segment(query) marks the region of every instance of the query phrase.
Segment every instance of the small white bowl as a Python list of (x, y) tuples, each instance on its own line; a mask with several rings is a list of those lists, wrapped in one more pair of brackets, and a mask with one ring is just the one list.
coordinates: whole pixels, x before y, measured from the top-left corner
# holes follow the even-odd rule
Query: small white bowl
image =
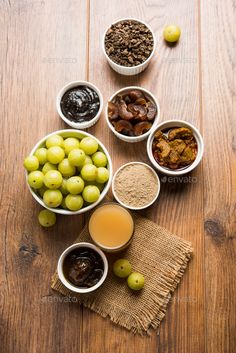
[(129, 86), (131, 87), (126, 87), (121, 89), (117, 91), (109, 98), (108, 102), (112, 102), (115, 97), (119, 94), (123, 94), (131, 90), (137, 90), (141, 91), (155, 104), (157, 109), (157, 113), (152, 126), (150, 130), (149, 130), (145, 133), (139, 136), (127, 136), (120, 133), (116, 131), (114, 127), (110, 121), (108, 115), (108, 104), (107, 102), (105, 115), (106, 121), (110, 129), (115, 135), (117, 137), (121, 140), (126, 142), (133, 143), (139, 142), (145, 140), (148, 136), (148, 135), (152, 133), (155, 129), (158, 124), (160, 117), (160, 108), (159, 104), (153, 94), (145, 88), (137, 86)]
[[(103, 107), (103, 99), (102, 95), (100, 91), (96, 86), (91, 83), (87, 81), (72, 81), (64, 86), (59, 92), (56, 99), (56, 108), (58, 113), (62, 120), (70, 126), (76, 129), (84, 129), (88, 128), (92, 126), (98, 121), (102, 111)], [(92, 89), (97, 93), (99, 98), (100, 104), (99, 110), (94, 118), (88, 121), (78, 123), (70, 120), (63, 114), (60, 103), (62, 98), (65, 93), (66, 92), (71, 89), (80, 86), (87, 86)]]
[[(103, 52), (109, 64), (113, 70), (120, 74), (128, 76), (135, 75), (136, 75), (142, 72), (149, 64), (154, 54), (156, 46), (156, 39), (154, 33), (148, 24), (145, 22), (135, 18), (122, 18), (112, 23), (106, 30), (103, 35), (102, 42), (102, 46)], [(128, 21), (126, 20), (131, 20), (139, 22), (143, 24), (149, 29), (152, 34), (153, 38), (153, 49), (149, 57), (142, 63), (136, 66), (128, 67), (120, 65), (111, 60), (109, 56), (107, 54), (105, 48), (105, 37), (107, 32), (110, 28), (111, 26), (116, 24), (122, 21)]]
[[(157, 174), (154, 169), (147, 164), (142, 162), (130, 162), (121, 166), (115, 173), (113, 177), (112, 184), (112, 192), (117, 202), (122, 205), (122, 206), (131, 210), (140, 210), (145, 209), (152, 205), (155, 202), (159, 195), (160, 191), (160, 180)], [(148, 168), (156, 178), (158, 187), (157, 192), (155, 196), (151, 202), (144, 206), (140, 207), (135, 207), (127, 205), (119, 199), (119, 198), (115, 191), (115, 180), (117, 175), (120, 171), (121, 170), (130, 165), (133, 165), (136, 164), (142, 165)]]
[[(198, 129), (191, 124), (185, 121), (179, 120), (169, 120), (167, 121), (159, 124), (155, 129), (150, 135), (147, 141), (147, 150), (148, 156), (153, 166), (160, 172), (167, 175), (172, 176), (179, 176), (188, 173), (197, 167), (197, 166), (200, 162), (202, 158), (204, 150), (204, 143), (201, 135)], [(191, 129), (196, 140), (198, 148), (198, 150), (196, 158), (193, 163), (186, 167), (178, 170), (173, 170), (163, 167), (159, 164), (158, 164), (154, 158), (152, 150), (152, 145), (155, 133), (160, 130), (171, 128), (175, 128), (173, 127), (185, 127)]]
[(104, 152), (107, 158), (108, 162), (107, 166), (110, 175), (108, 180), (103, 190), (102, 191), (98, 200), (90, 205), (84, 207), (77, 211), (72, 211), (61, 208), (51, 208), (45, 205), (42, 198), (30, 187), (27, 181), (28, 174), (26, 170), (25, 176), (26, 174), (26, 182), (29, 189), (32, 195), (37, 202), (42, 206), (47, 209), (59, 214), (68, 215), (74, 215), (81, 214), (85, 212), (89, 211), (99, 204), (107, 194), (112, 182), (112, 163), (111, 158), (107, 150), (103, 144), (94, 136), (86, 132), (72, 129), (66, 129), (64, 130), (54, 131), (43, 138), (36, 144), (32, 150), (29, 155), (34, 155), (35, 151), (39, 148), (45, 146), (45, 143), (48, 137), (56, 134), (60, 135), (64, 138), (71, 137), (76, 137), (80, 139), (84, 137), (91, 137), (97, 141), (99, 146), (98, 149), (103, 152)]
[[(90, 243), (84, 242), (80, 242), (82, 243), (77, 243), (70, 246), (62, 253), (58, 261), (57, 270), (60, 281), (62, 282), (65, 287), (74, 292), (82, 294), (93, 292), (101, 286), (105, 280), (107, 276), (108, 270), (108, 262), (106, 257), (104, 253), (99, 248), (94, 245)], [(68, 281), (64, 275), (63, 270), (63, 264), (64, 260), (68, 253), (77, 248), (82, 248), (80, 247), (84, 247), (92, 249), (99, 254), (101, 258), (103, 261), (104, 267), (104, 271), (103, 275), (97, 284), (92, 287), (88, 288), (82, 288), (75, 286)]]

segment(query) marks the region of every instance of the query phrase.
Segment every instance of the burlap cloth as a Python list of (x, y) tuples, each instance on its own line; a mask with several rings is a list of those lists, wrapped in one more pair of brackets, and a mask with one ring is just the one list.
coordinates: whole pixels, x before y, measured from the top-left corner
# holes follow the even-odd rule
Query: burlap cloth
[[(77, 297), (79, 303), (89, 308), (104, 317), (109, 317), (111, 321), (130, 330), (134, 333), (144, 335), (149, 333), (151, 329), (157, 328), (164, 317), (168, 303), (174, 290), (181, 279), (187, 266), (192, 250), (190, 243), (174, 235), (170, 232), (147, 219), (135, 214), (135, 232), (133, 240), (130, 246), (125, 250), (115, 255), (107, 254), (110, 269), (106, 280), (102, 286), (95, 292), (87, 295), (77, 295), (64, 287), (58, 278), (57, 273), (55, 273), (52, 279), (52, 288), (57, 291), (66, 296)], [(128, 287), (125, 279), (120, 279), (115, 277), (112, 272), (112, 264), (116, 258), (126, 258), (131, 262), (133, 270), (144, 274), (145, 278), (145, 288), (138, 292), (131, 291)], [(75, 242), (87, 241), (91, 242), (86, 225)]]

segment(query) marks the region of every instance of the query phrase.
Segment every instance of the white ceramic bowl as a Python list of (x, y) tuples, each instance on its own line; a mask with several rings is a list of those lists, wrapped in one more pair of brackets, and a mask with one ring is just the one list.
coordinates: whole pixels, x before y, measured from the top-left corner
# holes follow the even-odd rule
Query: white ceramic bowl
[[(123, 18), (114, 22), (108, 27), (104, 33), (102, 40), (102, 46), (103, 52), (109, 64), (113, 70), (120, 74), (129, 76), (138, 74), (144, 70), (149, 64), (154, 54), (156, 46), (156, 39), (154, 33), (148, 24), (145, 22), (135, 18)], [(152, 34), (153, 38), (153, 49), (150, 55), (146, 60), (146, 61), (141, 64), (137, 65), (138, 66), (127, 67), (120, 65), (111, 60), (109, 56), (107, 54), (105, 48), (105, 37), (107, 32), (111, 26), (112, 25), (116, 24), (122, 21), (126, 21), (127, 20), (133, 20), (139, 22), (143, 24), (149, 29)]]
[(61, 208), (51, 208), (45, 205), (42, 198), (30, 187), (27, 181), (27, 177), (28, 173), (26, 171), (26, 182), (29, 189), (32, 195), (39, 204), (44, 207), (56, 213), (66, 215), (72, 215), (81, 214), (85, 212), (89, 211), (99, 204), (103, 199), (106, 195), (111, 185), (112, 179), (112, 163), (111, 158), (107, 150), (103, 144), (94, 136), (86, 132), (72, 129), (68, 129), (64, 130), (61, 130), (53, 132), (49, 134), (40, 140), (34, 147), (30, 153), (32, 156), (38, 148), (45, 146), (45, 142), (48, 137), (56, 134), (60, 135), (64, 138), (71, 137), (76, 137), (80, 139), (87, 136), (91, 137), (97, 141), (99, 146), (99, 150), (100, 150), (106, 154), (108, 162), (107, 168), (108, 168), (110, 174), (109, 179), (106, 184), (100, 195), (99, 199), (94, 203), (85, 207), (84, 207), (77, 211), (72, 211)]
[[(160, 182), (159, 178), (157, 174), (152, 167), (151, 168), (148, 164), (140, 162), (131, 162), (123, 165), (117, 170), (113, 177), (112, 184), (112, 191), (115, 198), (117, 202), (121, 204), (122, 206), (131, 210), (140, 210), (145, 209), (152, 205), (155, 202), (159, 195), (160, 191)], [(158, 186), (157, 192), (153, 200), (146, 205), (141, 207), (134, 207), (127, 205), (119, 199), (119, 198), (115, 191), (115, 181), (116, 177), (120, 170), (130, 165), (133, 165), (136, 164), (142, 165), (148, 168), (156, 178)]]
[[(92, 126), (98, 121), (102, 111), (103, 107), (103, 99), (102, 95), (100, 91), (96, 86), (89, 82), (85, 81), (72, 81), (65, 85), (59, 92), (56, 99), (56, 108), (58, 113), (62, 120), (68, 124), (70, 126), (76, 129), (84, 129), (88, 128)], [(79, 123), (74, 122), (68, 119), (63, 113), (60, 106), (61, 100), (66, 91), (79, 86), (87, 86), (92, 89), (97, 93), (99, 98), (100, 104), (99, 110), (94, 118), (88, 121)]]
[(110, 97), (108, 102), (112, 102), (115, 97), (119, 94), (123, 94), (131, 90), (139, 90), (141, 91), (156, 105), (157, 109), (157, 113), (152, 125), (151, 129), (142, 135), (138, 136), (127, 136), (120, 133), (116, 131), (114, 127), (110, 121), (108, 115), (108, 104), (107, 102), (105, 116), (106, 117), (106, 121), (110, 129), (115, 135), (117, 137), (123, 141), (131, 143), (134, 143), (139, 142), (145, 140), (148, 136), (148, 135), (152, 133), (155, 129), (158, 124), (160, 117), (160, 108), (159, 104), (153, 94), (149, 91), (148, 90), (138, 86), (129, 86), (131, 87), (126, 87), (121, 89), (117, 91)]
[[(147, 150), (148, 156), (151, 162), (156, 169), (160, 172), (167, 175), (172, 176), (179, 176), (188, 173), (197, 167), (197, 166), (200, 162), (202, 158), (204, 150), (204, 143), (201, 135), (198, 129), (191, 124), (185, 121), (179, 120), (169, 120), (167, 121), (159, 124), (155, 129), (150, 135), (147, 142)], [(193, 163), (186, 167), (178, 170), (173, 170), (166, 168), (165, 168), (158, 164), (154, 158), (152, 151), (152, 145), (155, 133), (159, 130), (161, 130), (169, 128), (173, 128), (176, 127), (184, 127), (189, 128), (191, 129), (196, 140), (198, 146), (198, 150), (196, 158)]]
[[(63, 284), (66, 287), (70, 290), (77, 293), (84, 294), (92, 292), (99, 288), (105, 280), (107, 276), (108, 270), (108, 264), (107, 259), (104, 253), (99, 248), (94, 245), (90, 243), (84, 242), (80, 242), (82, 243), (77, 243), (72, 245), (66, 249), (65, 250), (61, 255), (58, 261), (57, 269), (58, 275), (60, 280)], [(103, 262), (104, 266), (104, 271), (103, 275), (99, 281), (95, 286), (88, 288), (82, 288), (75, 286), (68, 281), (65, 277), (63, 271), (63, 263), (66, 256), (73, 250), (77, 248), (81, 248), (82, 247), (86, 247), (92, 249), (99, 254)]]

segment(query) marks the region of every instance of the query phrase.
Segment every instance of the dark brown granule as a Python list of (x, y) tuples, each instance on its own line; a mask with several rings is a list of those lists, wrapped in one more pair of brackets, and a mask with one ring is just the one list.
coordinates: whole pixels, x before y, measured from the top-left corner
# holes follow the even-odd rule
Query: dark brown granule
[(153, 35), (146, 25), (137, 21), (131, 20), (125, 20), (111, 26), (108, 30), (105, 36), (105, 49), (107, 54), (111, 60), (120, 65), (128, 67), (136, 66), (146, 61), (153, 51), (154, 43)]

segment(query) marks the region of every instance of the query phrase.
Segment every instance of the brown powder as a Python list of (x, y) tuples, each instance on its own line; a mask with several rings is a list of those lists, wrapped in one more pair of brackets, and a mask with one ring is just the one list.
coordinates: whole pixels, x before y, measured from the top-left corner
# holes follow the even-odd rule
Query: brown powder
[(126, 166), (119, 171), (116, 176), (114, 183), (114, 190), (117, 196), (121, 202), (128, 206), (137, 208), (144, 207), (150, 203), (155, 197), (158, 191), (159, 186), (158, 181), (153, 171), (144, 165), (135, 163)]

